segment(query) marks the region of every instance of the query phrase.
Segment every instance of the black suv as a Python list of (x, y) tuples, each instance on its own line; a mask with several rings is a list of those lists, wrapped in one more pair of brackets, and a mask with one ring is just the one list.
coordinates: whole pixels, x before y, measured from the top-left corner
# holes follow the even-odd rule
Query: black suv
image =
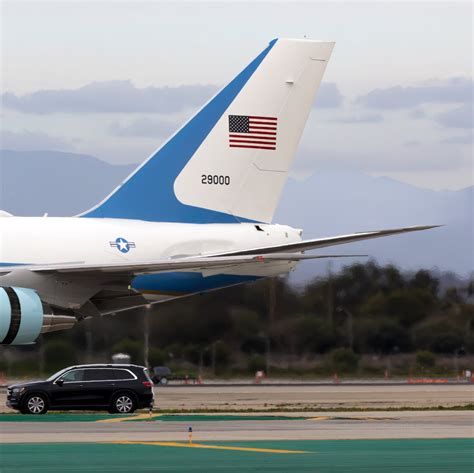
[(54, 410), (79, 409), (92, 410), (107, 410), (112, 413), (118, 413), (129, 414), (140, 408), (152, 407), (154, 398), (153, 391), (153, 384), (145, 367), (134, 365), (112, 365), (79, 365), (66, 368), (56, 373), (45, 381), (33, 382), (9, 386), (7, 392), (7, 406), (16, 409), (25, 414), (45, 414), (49, 409)]

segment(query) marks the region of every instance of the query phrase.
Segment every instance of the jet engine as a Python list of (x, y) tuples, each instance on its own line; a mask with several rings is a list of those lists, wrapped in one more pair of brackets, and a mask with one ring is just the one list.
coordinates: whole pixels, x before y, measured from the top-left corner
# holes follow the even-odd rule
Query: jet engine
[(72, 328), (76, 321), (75, 316), (61, 315), (56, 314), (52, 308), (42, 302), (39, 296), (34, 290), (26, 288), (8, 287), (0, 287), (0, 344), (9, 345), (21, 345), (34, 343), (41, 333), (50, 332)]

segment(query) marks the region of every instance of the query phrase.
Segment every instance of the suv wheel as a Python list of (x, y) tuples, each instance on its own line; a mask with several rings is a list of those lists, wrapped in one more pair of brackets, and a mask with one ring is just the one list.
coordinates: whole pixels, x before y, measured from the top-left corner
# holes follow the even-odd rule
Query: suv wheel
[(47, 401), (46, 397), (42, 394), (32, 394), (26, 398), (21, 412), (25, 414), (37, 415), (41, 415), (46, 413), (48, 409)]
[(113, 401), (111, 407), (110, 411), (114, 413), (127, 414), (133, 413), (136, 409), (136, 405), (135, 400), (133, 396), (127, 393), (120, 393), (115, 396)]

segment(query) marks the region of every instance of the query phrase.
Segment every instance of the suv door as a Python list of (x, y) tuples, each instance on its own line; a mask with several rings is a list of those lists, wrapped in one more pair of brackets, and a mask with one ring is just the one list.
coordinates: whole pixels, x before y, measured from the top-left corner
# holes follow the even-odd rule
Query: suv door
[(84, 406), (82, 392), (83, 387), (84, 371), (83, 369), (72, 369), (62, 375), (53, 382), (51, 386), (50, 393), (51, 407), (64, 407), (64, 408), (80, 406)]
[(84, 374), (84, 390), (83, 395), (88, 406), (93, 407), (100, 407), (109, 406), (111, 397), (116, 388), (116, 383), (112, 368), (86, 368)]

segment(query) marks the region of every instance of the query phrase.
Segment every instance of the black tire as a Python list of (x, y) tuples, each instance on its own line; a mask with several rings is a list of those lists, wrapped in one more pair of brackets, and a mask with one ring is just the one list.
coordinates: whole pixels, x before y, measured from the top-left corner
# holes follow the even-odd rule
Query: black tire
[(37, 415), (41, 415), (45, 414), (48, 410), (48, 401), (47, 397), (43, 394), (39, 393), (34, 393), (27, 396), (24, 401), (21, 410), (22, 414)]
[(162, 377), (159, 382), (162, 385), (167, 385), (168, 383), (168, 379), (166, 377)]
[(134, 395), (130, 393), (126, 392), (122, 392), (115, 395), (112, 399), (110, 407), (109, 412), (113, 413), (126, 414), (130, 414), (134, 412), (137, 408), (137, 403)]

